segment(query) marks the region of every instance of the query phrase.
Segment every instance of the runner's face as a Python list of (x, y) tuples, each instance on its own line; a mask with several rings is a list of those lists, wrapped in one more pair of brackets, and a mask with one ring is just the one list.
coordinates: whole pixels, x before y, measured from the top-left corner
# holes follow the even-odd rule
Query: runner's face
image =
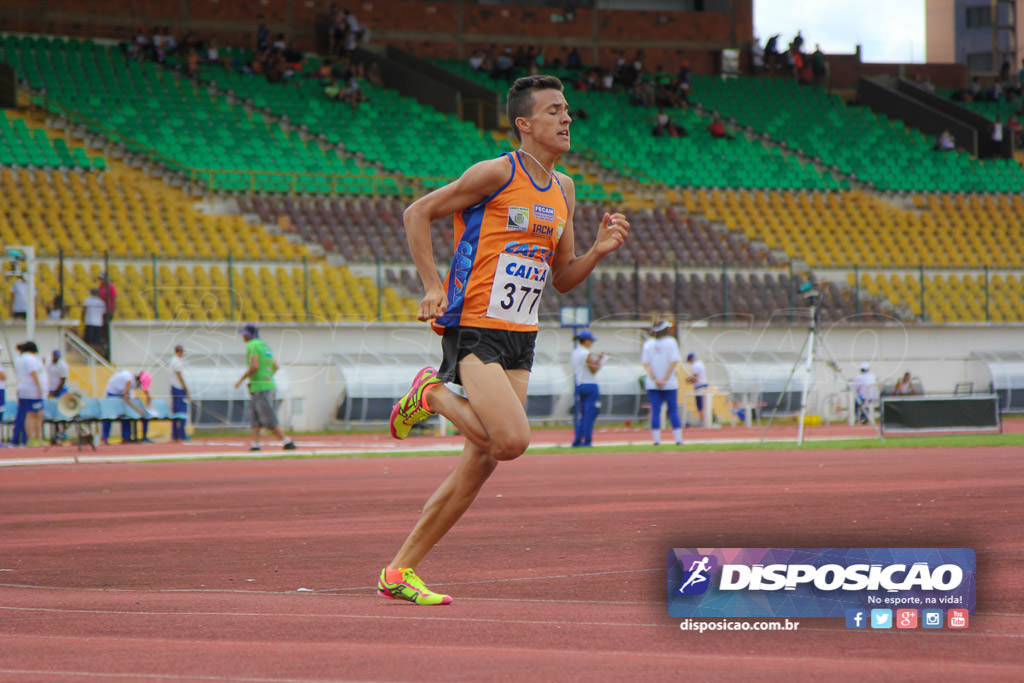
[(533, 114), (527, 120), (529, 124), (529, 131), (533, 139), (542, 145), (554, 148), (560, 153), (568, 150), (570, 146), (569, 126), (572, 120), (567, 102), (562, 92), (552, 89), (533, 92)]

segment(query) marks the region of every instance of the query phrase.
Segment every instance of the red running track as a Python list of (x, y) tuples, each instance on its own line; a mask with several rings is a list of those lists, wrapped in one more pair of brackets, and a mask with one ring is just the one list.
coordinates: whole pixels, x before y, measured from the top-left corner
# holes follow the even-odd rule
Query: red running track
[[(1012, 448), (841, 451), (804, 449), (800, 451), (598, 453), (569, 451), (554, 455), (530, 455), (500, 466), (468, 514), (418, 569), (431, 586), (456, 597), (449, 607), (423, 608), (374, 596), (375, 575), (397, 548), (429, 493), (455, 464), (452, 456), (90, 464), (0, 468), (0, 679), (15, 681), (136, 680), (203, 681), (445, 681), (994, 680), (1018, 681), (1024, 676), (1024, 506), (1021, 452)], [(683, 632), (665, 610), (664, 572), (669, 547), (965, 546), (977, 549), (979, 610), (966, 631), (851, 631), (838, 620), (803, 620), (796, 632)]]

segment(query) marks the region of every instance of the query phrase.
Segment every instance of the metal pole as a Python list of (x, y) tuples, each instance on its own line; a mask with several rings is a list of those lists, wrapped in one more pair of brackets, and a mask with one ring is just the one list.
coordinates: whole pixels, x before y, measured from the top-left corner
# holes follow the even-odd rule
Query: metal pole
[(378, 322), (382, 320), (382, 303), (383, 296), (382, 267), (381, 258), (377, 257), (376, 261), (377, 271), (377, 320)]
[(860, 286), (859, 265), (854, 263), (854, 269), (855, 281), (854, 285), (855, 311), (855, 316), (859, 322), (861, 312), (860, 301)]
[(722, 262), (722, 273), (721, 280), (722, 278), (723, 301), (723, 320), (728, 322), (729, 316), (729, 289), (728, 282), (727, 265), (725, 261)]
[[(59, 284), (60, 308), (60, 318), (64, 319), (67, 306), (65, 296), (64, 267), (64, 257), (62, 247), (58, 254), (58, 276)], [(61, 333), (63, 333), (63, 328), (61, 328)], [(60, 347), (63, 348), (63, 343)]]
[(991, 322), (990, 309), (990, 289), (989, 268), (986, 264), (984, 267), (984, 285), (985, 297), (985, 318), (986, 322)]
[(157, 262), (157, 258), (155, 253), (151, 253), (152, 273), (152, 280), (153, 302), (152, 302), (154, 313), (154, 319), (159, 321), (159, 309), (158, 304), (159, 300), (158, 291)]
[(308, 258), (304, 255), (302, 259), (303, 265), (304, 282), (303, 283), (303, 296), (306, 321), (310, 320), (309, 298), (310, 276)]
[(233, 260), (232, 255), (229, 251), (227, 258), (227, 277), (229, 301), (229, 321), (235, 321), (235, 294), (233, 284)]
[(641, 316), (639, 311), (640, 305), (639, 280), (639, 265), (638, 261), (634, 261), (633, 276), (634, 312), (634, 318), (638, 319)]
[(792, 260), (789, 264), (788, 286), (789, 302), (789, 322), (793, 322), (794, 318), (795, 297)]
[(920, 318), (923, 322), (926, 318), (925, 303), (925, 281), (924, 266), (923, 263), (919, 265), (919, 280), (920, 284), (919, 301), (921, 311)]

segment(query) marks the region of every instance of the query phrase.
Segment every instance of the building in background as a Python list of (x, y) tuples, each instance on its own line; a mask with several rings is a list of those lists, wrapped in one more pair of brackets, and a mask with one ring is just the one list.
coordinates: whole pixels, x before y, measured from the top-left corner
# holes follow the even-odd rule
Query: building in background
[(966, 66), (970, 77), (996, 77), (1005, 60), (1009, 65), (1011, 75), (1015, 75), (1024, 57), (1021, 47), (1024, 43), (1024, 24), (1018, 20), (1016, 0), (926, 0), (926, 61), (933, 63), (958, 63)]

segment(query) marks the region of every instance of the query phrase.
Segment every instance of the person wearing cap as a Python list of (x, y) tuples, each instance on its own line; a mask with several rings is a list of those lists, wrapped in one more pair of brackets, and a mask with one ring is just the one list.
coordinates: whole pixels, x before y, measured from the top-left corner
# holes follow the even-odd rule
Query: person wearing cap
[(243, 326), (239, 331), (246, 344), (247, 369), (235, 384), (236, 390), (247, 380), (250, 394), (248, 412), (252, 440), (249, 451), (261, 451), (260, 437), (262, 428), (270, 429), (281, 441), (284, 450), (294, 450), (297, 446), (290, 437), (286, 436), (278, 421), (276, 410), (276, 386), (274, 375), (279, 367), (266, 343), (260, 338), (257, 326), (251, 323)]
[(851, 382), (851, 388), (855, 393), (855, 414), (859, 423), (867, 424), (871, 421), (870, 416), (871, 405), (877, 397), (877, 380), (875, 376), (870, 370), (870, 365), (866, 361), (860, 365), (860, 372)]
[(574, 375), (575, 386), (574, 403), (574, 420), (575, 432), (572, 447), (591, 447), (594, 427), (600, 407), (600, 389), (595, 376), (605, 362), (606, 357), (604, 353), (592, 353), (591, 348), (597, 339), (589, 330), (583, 329), (574, 337), (578, 344), (571, 353), (570, 362)]
[[(113, 374), (107, 384), (105, 394), (106, 398), (120, 398), (137, 413), (144, 421), (144, 434), (148, 432), (148, 424), (145, 420), (148, 416), (148, 411), (131, 400), (133, 388), (143, 388), (144, 378), (147, 392), (151, 377), (145, 371), (134, 375), (130, 370), (122, 369)], [(122, 443), (128, 443), (132, 441), (130, 420), (121, 420), (121, 427)], [(107, 420), (102, 422), (101, 435), (103, 445), (108, 445), (111, 428), (111, 421)]]
[(692, 352), (687, 354), (686, 361), (690, 364), (691, 369), (686, 381), (693, 385), (694, 397), (698, 415), (698, 421), (702, 420), (704, 413), (704, 390), (708, 387), (707, 374), (704, 363), (698, 359), (695, 353)]
[[(184, 377), (185, 365), (183, 358), (184, 354), (184, 347), (180, 344), (175, 346), (173, 355), (169, 365), (171, 373), (170, 389), (172, 400), (172, 414), (177, 415), (187, 414), (189, 391)], [(172, 424), (172, 441), (183, 441), (189, 438), (186, 432), (186, 421), (182, 419), (173, 419)]]
[(44, 445), (41, 439), (42, 429), (42, 415), (44, 391), (43, 379), (44, 375), (44, 365), (38, 357), (38, 348), (34, 341), (26, 341), (16, 346), (20, 354), (15, 362), (15, 372), (17, 379), (18, 410), (13, 427), (12, 444), (16, 446), (26, 445), (31, 446)]
[(641, 360), (646, 373), (645, 386), (651, 407), (650, 426), (654, 445), (660, 445), (662, 405), (666, 405), (668, 418), (672, 427), (676, 444), (682, 445), (682, 423), (679, 416), (678, 405), (678, 379), (676, 371), (681, 359), (678, 344), (672, 333), (672, 324), (668, 321), (662, 321), (655, 324), (651, 331), (652, 337), (642, 345)]

